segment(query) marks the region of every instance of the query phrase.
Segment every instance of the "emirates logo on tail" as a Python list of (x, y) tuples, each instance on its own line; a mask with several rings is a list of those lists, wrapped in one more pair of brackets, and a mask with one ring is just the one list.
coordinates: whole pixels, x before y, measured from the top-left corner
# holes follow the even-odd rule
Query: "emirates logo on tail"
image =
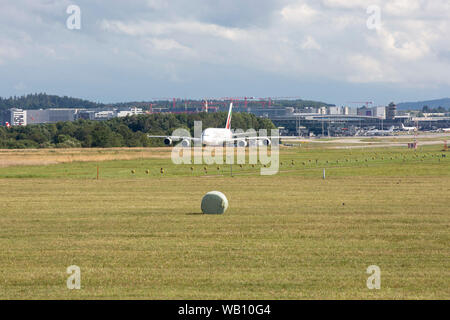
[(224, 128), (229, 129), (230, 129), (232, 114), (232, 108), (233, 104), (231, 102), (230, 105), (228, 116), (227, 118), (226, 127)]

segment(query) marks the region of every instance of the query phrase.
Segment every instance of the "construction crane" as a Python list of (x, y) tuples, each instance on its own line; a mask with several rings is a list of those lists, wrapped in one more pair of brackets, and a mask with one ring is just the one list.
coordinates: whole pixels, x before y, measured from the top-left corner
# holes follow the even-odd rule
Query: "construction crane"
[(203, 111), (207, 113), (208, 113), (208, 110), (213, 109), (217, 112), (217, 111), (219, 107), (217, 106), (213, 106), (209, 104), (208, 99), (205, 99), (202, 107), (202, 111)]
[(228, 97), (220, 98), (217, 100), (231, 101), (236, 103), (236, 104), (241, 101), (244, 101), (244, 108), (248, 109), (248, 104), (249, 102), (262, 104), (261, 105), (263, 109), (266, 106), (271, 107), (273, 103), (273, 101), (280, 100), (293, 100), (302, 98), (297, 96), (285, 97), (260, 97), (260, 98), (252, 96), (249, 97), (247, 96), (243, 97)]
[[(302, 97), (263, 97), (245, 96), (243, 97), (232, 97), (210, 98), (204, 98), (202, 103), (200, 101), (201, 110), (207, 112), (212, 109), (216, 111), (223, 106), (226, 109), (228, 102), (232, 102), (237, 107), (240, 105), (242, 108), (242, 101), (245, 109), (249, 109), (249, 104), (260, 104), (262, 108), (266, 108), (266, 106), (269, 108), (273, 106), (273, 102), (277, 100), (290, 100), (299, 99)], [(163, 98), (152, 98), (151, 101), (167, 101), (169, 104), (168, 108), (174, 110), (181, 105), (185, 105), (184, 106), (185, 111), (194, 104), (195, 106), (196, 102), (190, 99), (186, 99), (162, 97)], [(153, 109), (157, 105), (152, 103), (150, 106), (150, 113), (153, 113)], [(212, 106), (213, 103), (217, 106)]]
[(346, 102), (346, 103), (361, 104), (365, 104), (365, 105), (368, 109), (369, 105), (369, 104), (373, 104), (373, 101), (358, 101), (356, 102)]
[(292, 96), (288, 97), (272, 97), (268, 99), (275, 100), (293, 100), (300, 99), (303, 97), (295, 96)]

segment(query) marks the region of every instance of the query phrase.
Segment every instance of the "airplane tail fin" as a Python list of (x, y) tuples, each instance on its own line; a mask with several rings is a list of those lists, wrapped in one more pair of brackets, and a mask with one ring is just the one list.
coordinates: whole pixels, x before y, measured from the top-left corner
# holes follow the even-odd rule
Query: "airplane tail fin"
[(228, 129), (230, 129), (231, 123), (232, 113), (232, 109), (233, 103), (230, 103), (229, 111), (227, 119), (226, 126), (225, 128)]

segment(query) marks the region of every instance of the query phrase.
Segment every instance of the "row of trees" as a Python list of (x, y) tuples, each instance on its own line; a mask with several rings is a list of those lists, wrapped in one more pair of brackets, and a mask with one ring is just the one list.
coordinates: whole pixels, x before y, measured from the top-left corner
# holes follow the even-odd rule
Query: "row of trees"
[[(21, 148), (37, 148), (108, 147), (140, 147), (159, 146), (163, 145), (162, 139), (149, 139), (146, 134), (159, 135), (170, 135), (176, 128), (184, 128), (190, 131), (193, 137), (194, 121), (202, 121), (203, 129), (210, 127), (225, 127), (227, 113), (218, 112), (218, 113), (178, 114), (163, 114), (141, 115), (122, 118), (116, 118), (106, 121), (78, 120), (74, 122), (60, 122), (56, 123), (10, 127), (12, 128), (0, 127), (0, 148), (16, 149)], [(242, 113), (234, 113), (231, 127), (246, 130), (252, 128), (256, 130), (276, 128), (269, 119), (258, 118), (252, 114)]]
[(36, 93), (18, 97), (16, 96), (8, 98), (4, 98), (0, 97), (0, 110), (6, 110), (11, 108), (32, 109), (62, 108), (76, 108), (78, 107), (89, 108), (99, 107), (103, 105), (89, 101), (65, 96), (63, 97), (58, 96), (54, 95), (50, 95), (43, 93)]
[[(425, 113), (446, 113), (447, 111), (448, 110), (444, 107), (440, 106), (436, 108), (434, 108), (430, 107), (426, 105), (422, 107), (422, 112)], [(450, 107), (449, 110), (450, 112)]]
[[(0, 111), (12, 108), (31, 109), (66, 108), (92, 108), (105, 107), (105, 104), (97, 103), (86, 100), (64, 96), (49, 95), (45, 93), (37, 93), (20, 96), (16, 96), (8, 98), (4, 98), (0, 97)], [(332, 106), (322, 102), (307, 100), (295, 99), (297, 100), (276, 100), (272, 101), (272, 106), (285, 107), (289, 107), (300, 108), (311, 107)], [(162, 101), (140, 101), (111, 104), (107, 106), (128, 107), (140, 107), (148, 110), (151, 103), (154, 108), (172, 108), (173, 104), (172, 100), (166, 100)], [(176, 100), (175, 105), (178, 108), (188, 107), (189, 108), (203, 108), (204, 100)], [(262, 101), (247, 100), (247, 106), (253, 108), (262, 106)], [(223, 101), (218, 101), (213, 99), (209, 101), (211, 105), (222, 105)], [(241, 101), (235, 106), (243, 106), (243, 101)], [(222, 108), (227, 109), (227, 103)], [(267, 106), (268, 100), (263, 103)]]

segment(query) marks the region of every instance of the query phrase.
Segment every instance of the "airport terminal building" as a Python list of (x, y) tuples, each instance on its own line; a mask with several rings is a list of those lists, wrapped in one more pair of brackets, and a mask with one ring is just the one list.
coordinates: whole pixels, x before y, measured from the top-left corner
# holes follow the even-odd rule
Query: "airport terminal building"
[[(251, 113), (259, 117), (268, 118), (278, 127), (283, 128), (283, 134), (289, 135), (316, 136), (351, 136), (360, 134), (366, 130), (385, 130), (393, 126), (398, 128), (403, 124), (407, 126), (416, 126), (423, 130), (433, 130), (450, 127), (450, 116), (436, 116), (431, 114), (421, 117), (414, 117), (410, 115), (398, 115), (394, 103), (386, 107), (382, 106), (351, 108), (347, 106), (334, 106), (312, 107), (297, 109), (290, 107), (273, 106), (269, 107), (248, 107), (236, 106), (236, 111)], [(5, 126), (7, 122), (12, 126), (19, 126), (46, 123), (54, 123), (62, 121), (74, 121), (80, 119), (100, 121), (107, 120), (117, 117), (123, 117), (144, 114), (143, 109), (135, 107), (115, 107), (111, 106), (99, 108), (59, 108), (28, 110), (13, 108), (0, 113), (0, 124)], [(179, 109), (168, 109), (163, 112), (175, 113), (198, 112), (202, 110), (187, 110)]]
[(6, 125), (7, 122), (12, 126), (22, 126), (34, 124), (54, 123), (62, 121), (74, 121), (79, 119), (94, 120), (107, 120), (116, 117), (122, 117), (143, 114), (142, 108), (106, 108), (96, 109), (74, 108), (73, 109), (65, 108), (35, 109), (25, 110), (17, 108), (13, 108), (8, 110), (7, 110), (0, 113), (0, 121), (1, 125)]

